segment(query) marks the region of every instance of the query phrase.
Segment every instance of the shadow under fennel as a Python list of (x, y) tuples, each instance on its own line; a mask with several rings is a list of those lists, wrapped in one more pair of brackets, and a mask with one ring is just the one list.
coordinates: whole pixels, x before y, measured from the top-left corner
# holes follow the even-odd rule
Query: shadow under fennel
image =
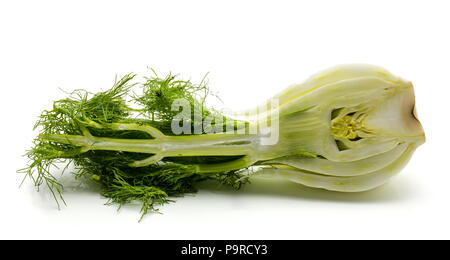
[(227, 187), (219, 186), (215, 183), (207, 181), (200, 184), (198, 189), (218, 194), (229, 196), (263, 196), (277, 198), (287, 198), (312, 201), (342, 202), (353, 203), (380, 203), (405, 201), (413, 198), (416, 191), (410, 179), (406, 178), (401, 178), (397, 176), (387, 183), (374, 189), (368, 191), (348, 193), (308, 187), (297, 183), (286, 180), (257, 177), (250, 178), (250, 182), (237, 191)]

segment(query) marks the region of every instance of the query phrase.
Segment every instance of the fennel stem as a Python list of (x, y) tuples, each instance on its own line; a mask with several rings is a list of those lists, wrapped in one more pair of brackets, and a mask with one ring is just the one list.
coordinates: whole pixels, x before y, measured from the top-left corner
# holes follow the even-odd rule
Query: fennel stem
[(117, 151), (149, 154), (149, 158), (131, 163), (130, 167), (138, 167), (147, 166), (157, 162), (166, 157), (199, 156), (242, 156), (239, 158), (228, 162), (211, 164), (196, 164), (197, 173), (207, 173), (220, 172), (240, 169), (251, 165), (255, 162), (253, 154), (257, 139), (255, 137), (245, 134), (237, 134), (221, 133), (197, 135), (167, 136), (150, 126), (142, 126), (123, 123), (116, 123), (111, 127), (119, 129), (135, 130), (148, 132), (157, 138), (151, 139), (133, 139), (113, 138), (92, 136), (87, 129), (83, 129), (83, 135), (49, 134), (41, 134), (38, 139), (64, 144), (68, 144), (80, 147), (82, 152), (94, 150)]

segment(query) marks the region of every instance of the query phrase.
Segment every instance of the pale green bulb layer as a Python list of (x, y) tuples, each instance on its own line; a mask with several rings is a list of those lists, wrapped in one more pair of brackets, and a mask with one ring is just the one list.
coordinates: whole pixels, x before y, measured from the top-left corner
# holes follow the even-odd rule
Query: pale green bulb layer
[[(315, 75), (303, 83), (291, 86), (278, 95), (280, 116), (280, 139), (278, 144), (270, 147), (260, 147), (259, 156), (262, 160), (270, 158), (265, 164), (272, 165), (260, 169), (261, 175), (282, 177), (308, 186), (340, 191), (363, 191), (379, 186), (404, 167), (417, 147), (425, 141), (424, 132), (414, 113), (415, 107), (413, 87), (411, 83), (393, 75), (379, 67), (368, 65), (345, 65), (336, 67)], [(301, 154), (306, 152), (317, 156), (306, 158)]]

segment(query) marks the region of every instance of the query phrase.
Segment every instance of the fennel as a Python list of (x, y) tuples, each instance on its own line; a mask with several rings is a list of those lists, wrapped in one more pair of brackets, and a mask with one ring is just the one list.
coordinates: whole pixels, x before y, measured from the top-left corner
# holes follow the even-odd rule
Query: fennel
[[(411, 83), (393, 75), (381, 68), (368, 65), (346, 65), (336, 67), (315, 75), (303, 83), (292, 85), (257, 109), (226, 115), (205, 106), (205, 100), (210, 94), (204, 81), (197, 85), (170, 75), (162, 79), (155, 74), (141, 84), (142, 95), (132, 94), (134, 75), (129, 74), (117, 81), (111, 89), (92, 95), (83, 90), (74, 91), (68, 98), (54, 102), (53, 108), (43, 112), (35, 126), (41, 130), (32, 148), (27, 154), (31, 164), (23, 170), (38, 186), (45, 183), (55, 195), (61, 198), (62, 186), (51, 173), (51, 168), (60, 162), (75, 164), (75, 176), (86, 176), (102, 187), (102, 193), (113, 203), (122, 204), (137, 200), (142, 202), (142, 214), (157, 210), (156, 206), (169, 202), (171, 197), (196, 192), (196, 184), (205, 180), (212, 180), (238, 189), (252, 176), (280, 177), (309, 186), (345, 192), (363, 191), (379, 186), (404, 167), (417, 147), (425, 141), (424, 133), (415, 113), (414, 93)], [(180, 112), (176, 105), (180, 99), (190, 108)], [(249, 174), (248, 167), (254, 167), (253, 174)], [(139, 108), (132, 108), (132, 104), (137, 104)], [(203, 123), (209, 121), (209, 128)]]

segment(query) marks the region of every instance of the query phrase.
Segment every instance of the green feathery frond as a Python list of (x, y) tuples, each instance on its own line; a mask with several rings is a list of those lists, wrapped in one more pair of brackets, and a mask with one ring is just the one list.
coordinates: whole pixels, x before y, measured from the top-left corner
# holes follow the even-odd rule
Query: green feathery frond
[[(144, 159), (152, 155), (147, 153), (119, 151), (92, 150), (88, 141), (84, 146), (68, 141), (72, 135), (85, 140), (96, 137), (109, 138), (116, 140), (153, 140), (154, 136), (138, 127), (148, 126), (157, 129), (166, 135), (171, 135), (170, 123), (179, 111), (171, 111), (171, 105), (176, 99), (183, 98), (188, 101), (192, 108), (200, 105), (203, 118), (212, 113), (204, 105), (209, 92), (207, 85), (203, 82), (198, 85), (182, 80), (171, 74), (161, 79), (155, 73), (154, 77), (145, 78), (145, 82), (141, 86), (142, 94), (137, 95), (132, 92), (136, 83), (131, 83), (136, 75), (128, 74), (116, 81), (111, 89), (95, 94), (82, 90), (75, 90), (66, 98), (54, 102), (52, 109), (43, 111), (34, 127), (40, 131), (32, 147), (26, 155), (29, 160), (28, 166), (18, 172), (25, 173), (37, 187), (45, 183), (49, 188), (58, 204), (60, 199), (64, 202), (62, 195), (63, 187), (51, 172), (62, 164), (74, 164), (72, 172), (77, 177), (84, 176), (102, 187), (102, 195), (110, 199), (109, 204), (113, 203), (121, 205), (135, 201), (142, 202), (141, 212), (144, 216), (148, 211), (157, 212), (157, 206), (170, 202), (169, 198), (196, 192), (196, 184), (205, 180), (213, 180), (235, 187), (240, 187), (239, 181), (234, 177), (227, 178), (223, 175), (196, 172), (198, 163), (214, 163), (228, 160), (220, 157), (193, 157), (177, 161), (177, 158), (168, 157), (157, 163), (142, 167), (131, 167), (130, 163)], [(59, 136), (64, 142), (49, 139), (49, 136)], [(139, 108), (132, 108), (132, 104), (138, 104)], [(126, 127), (132, 125), (132, 129)]]

